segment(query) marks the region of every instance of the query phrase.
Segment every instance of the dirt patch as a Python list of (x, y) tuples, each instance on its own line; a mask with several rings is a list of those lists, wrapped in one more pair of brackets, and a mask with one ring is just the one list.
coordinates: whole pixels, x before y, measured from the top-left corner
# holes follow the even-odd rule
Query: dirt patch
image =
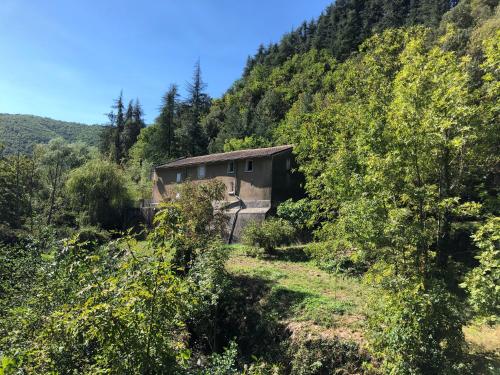
[(485, 352), (494, 354), (500, 358), (500, 325), (496, 324), (498, 325), (492, 327), (485, 325), (475, 325), (464, 327), (463, 331), (467, 342), (477, 351)]
[[(353, 341), (361, 347), (366, 343), (363, 333), (359, 330), (354, 330), (346, 326), (342, 326), (331, 328), (325, 328), (314, 323), (314, 322), (307, 321), (305, 322), (290, 322), (286, 325), (286, 329), (291, 333), (291, 341), (295, 340), (300, 337), (301, 338), (306, 337), (309, 339), (320, 338), (328, 340)], [(350, 318), (355, 319), (352, 316)]]

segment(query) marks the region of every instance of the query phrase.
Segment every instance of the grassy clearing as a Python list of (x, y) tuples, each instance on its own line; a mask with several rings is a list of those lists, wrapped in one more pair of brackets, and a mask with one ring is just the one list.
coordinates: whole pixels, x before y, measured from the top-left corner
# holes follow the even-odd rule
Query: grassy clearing
[(260, 298), (259, 303), (268, 306), (272, 313), (294, 333), (306, 331), (310, 333), (317, 333), (323, 336), (336, 336), (361, 343), (363, 339), (362, 329), (364, 322), (363, 305), (368, 289), (365, 285), (361, 285), (360, 280), (352, 277), (334, 275), (321, 270), (305, 258), (300, 248), (294, 247), (279, 249), (273, 257), (259, 258), (250, 257), (245, 254), (244, 246), (231, 246), (231, 256), (227, 265), (228, 271), (234, 276), (247, 278), (255, 283), (266, 283), (268, 289)]

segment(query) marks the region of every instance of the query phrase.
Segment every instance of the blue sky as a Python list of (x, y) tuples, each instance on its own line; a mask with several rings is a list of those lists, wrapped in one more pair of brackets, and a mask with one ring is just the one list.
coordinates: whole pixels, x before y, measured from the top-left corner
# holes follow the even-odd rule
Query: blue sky
[(320, 14), (332, 0), (157, 0), (153, 1), (105, 0), (0, 0), (0, 113), (17, 113), (41, 115), (57, 119), (87, 123), (103, 123), (113, 101), (122, 88), (126, 99), (138, 97), (143, 105), (148, 123), (152, 122), (157, 115), (161, 97), (171, 83), (178, 83), (183, 94), (186, 81), (191, 78), (194, 63), (199, 57), (208, 92), (215, 97), (221, 96), (234, 80), (240, 77), (248, 55), (253, 54), (260, 44), (279, 40), (282, 34)]

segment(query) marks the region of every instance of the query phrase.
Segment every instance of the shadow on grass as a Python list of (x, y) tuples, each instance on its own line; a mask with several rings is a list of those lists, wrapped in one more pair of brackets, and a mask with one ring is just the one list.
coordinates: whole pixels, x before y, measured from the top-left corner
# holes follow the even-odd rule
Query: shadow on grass
[(271, 261), (276, 260), (280, 261), (299, 262), (305, 262), (309, 260), (308, 255), (304, 252), (304, 248), (301, 246), (292, 246), (290, 247), (282, 248), (274, 250), (273, 253), (268, 255), (265, 259)]
[(273, 362), (277, 362), (286, 355), (286, 348), (283, 344), (290, 335), (282, 321), (292, 313), (292, 306), (297, 305), (306, 298), (308, 294), (274, 287), (276, 282), (255, 277), (238, 275), (232, 277), (232, 288), (222, 304), (218, 322), (218, 330), (219, 342), (223, 346), (231, 340), (236, 341), (244, 358), (250, 359), (254, 356)]

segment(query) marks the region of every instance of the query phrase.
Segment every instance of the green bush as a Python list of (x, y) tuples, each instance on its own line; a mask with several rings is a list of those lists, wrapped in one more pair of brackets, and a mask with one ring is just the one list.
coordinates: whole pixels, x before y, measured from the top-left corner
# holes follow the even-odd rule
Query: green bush
[(391, 281), (392, 287), (380, 288), (369, 302), (372, 310), (368, 320), (368, 335), (371, 351), (381, 362), (383, 373), (398, 374), (464, 374), (469, 373), (466, 365), (463, 361), (465, 342), (462, 329), (465, 319), (459, 300), (447, 290), (446, 285), (441, 281), (432, 279), (428, 280), (397, 281), (397, 275)]
[(215, 242), (209, 245), (207, 249), (195, 258), (187, 276), (187, 280), (189, 288), (189, 293), (196, 302), (190, 306), (188, 324), (191, 335), (191, 341), (196, 343), (196, 347), (203, 348), (210, 352), (218, 350), (220, 331), (225, 328), (218, 326), (218, 312), (221, 301), (227, 294), (230, 284), (230, 279), (225, 267), (228, 254), (222, 243)]
[(309, 257), (313, 258), (319, 268), (323, 269), (330, 272), (352, 274), (360, 274), (366, 270), (366, 265), (364, 261), (359, 258), (359, 253), (352, 250), (350, 246), (342, 241), (326, 241), (324, 242), (314, 242), (307, 245), (304, 250)]
[(308, 375), (319, 374), (323, 375), (336, 374), (356, 374), (361, 373), (363, 362), (367, 360), (368, 356), (362, 352), (357, 343), (336, 339), (299, 337), (289, 346), (289, 351), (291, 358), (291, 366), (290, 373), (293, 375)]
[(104, 244), (110, 240), (110, 236), (109, 232), (103, 230), (97, 227), (93, 226), (84, 226), (77, 231), (76, 237), (78, 242), (81, 246), (91, 248), (95, 246)]
[(260, 248), (263, 248), (266, 253), (271, 253), (279, 246), (290, 244), (294, 237), (295, 233), (295, 229), (288, 221), (277, 218), (273, 218), (262, 221), (264, 222), (250, 222), (244, 229), (242, 235), (242, 240), (243, 244)]
[(187, 182), (179, 186), (179, 199), (163, 203), (154, 218), (155, 229), (153, 239), (155, 244), (160, 245), (166, 242), (173, 248), (172, 262), (179, 272), (186, 272), (191, 268), (196, 257), (208, 248), (215, 241), (221, 241), (227, 225), (227, 217), (222, 210), (214, 210), (211, 202), (222, 201), (224, 196), (224, 184), (214, 180), (203, 184), (196, 184), (192, 182)]
[(469, 292), (469, 302), (476, 316), (481, 319), (484, 319), (492, 323), (500, 319), (500, 217), (493, 217), (488, 220), (476, 233), (473, 238), (481, 253), (476, 257), (479, 261), (479, 265), (467, 274), (464, 281), (461, 286)]

